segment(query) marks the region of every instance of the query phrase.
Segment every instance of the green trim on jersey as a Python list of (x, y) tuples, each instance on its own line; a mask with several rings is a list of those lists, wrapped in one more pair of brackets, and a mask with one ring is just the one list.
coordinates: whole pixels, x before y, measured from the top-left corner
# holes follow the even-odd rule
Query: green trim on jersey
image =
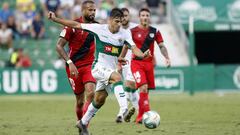
[(92, 67), (93, 69), (98, 61), (98, 57), (99, 53), (101, 53), (112, 56), (118, 57), (121, 53), (123, 46), (118, 46), (105, 42), (101, 41), (98, 35), (95, 33), (91, 31), (87, 30), (84, 30), (89, 32), (93, 34), (94, 34), (96, 40), (95, 45), (96, 45), (95, 50), (95, 59), (92, 65)]

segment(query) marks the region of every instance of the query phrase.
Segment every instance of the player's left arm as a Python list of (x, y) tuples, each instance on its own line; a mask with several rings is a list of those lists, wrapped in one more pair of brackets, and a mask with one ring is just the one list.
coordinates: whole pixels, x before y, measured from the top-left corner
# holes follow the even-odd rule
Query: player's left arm
[(166, 46), (164, 44), (162, 36), (159, 30), (157, 30), (155, 37), (155, 41), (156, 41), (159, 47), (162, 54), (165, 58), (166, 62), (166, 66), (169, 67), (171, 66), (171, 63), (168, 53)]
[(167, 49), (163, 42), (159, 43), (158, 45), (162, 54), (165, 58), (166, 60), (166, 66), (169, 67), (171, 66), (171, 62), (169, 57)]

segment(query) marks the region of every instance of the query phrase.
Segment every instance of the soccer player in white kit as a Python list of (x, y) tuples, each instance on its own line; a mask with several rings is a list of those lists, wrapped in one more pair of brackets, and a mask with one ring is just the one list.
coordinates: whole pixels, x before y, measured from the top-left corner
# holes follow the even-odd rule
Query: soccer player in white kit
[[(135, 111), (138, 111), (138, 106), (139, 94), (137, 90), (135, 85), (135, 81), (133, 75), (131, 71), (131, 66), (132, 52), (129, 48), (128, 50), (125, 57), (126, 61), (126, 65), (119, 65), (122, 75), (124, 82), (124, 88), (127, 99), (132, 105), (131, 109), (129, 110), (127, 114), (122, 117), (119, 110), (119, 114), (117, 116), (116, 122), (122, 122), (124, 118), (125, 123), (126, 122), (130, 122), (130, 120)], [(122, 29), (128, 30), (130, 33), (131, 31), (129, 30), (133, 28), (137, 26), (138, 26), (138, 24), (130, 22), (130, 14), (128, 9), (127, 8), (123, 8), (121, 9), (124, 15), (122, 22)], [(115, 92), (115, 95), (119, 94)], [(121, 111), (121, 108), (120, 109)]]
[(87, 127), (91, 119), (101, 107), (104, 104), (113, 84), (114, 89), (119, 90), (123, 90), (123, 87), (121, 75), (115, 71), (117, 67), (118, 61), (125, 65), (125, 59), (118, 57), (120, 54), (123, 46), (127, 46), (132, 49), (132, 52), (136, 55), (141, 58), (147, 57), (149, 54), (149, 50), (143, 53), (140, 49), (137, 48), (132, 40), (130, 32), (126, 31), (127, 30), (120, 29), (123, 16), (123, 12), (118, 8), (114, 8), (111, 12), (109, 17), (108, 24), (87, 24), (79, 23), (74, 21), (57, 18), (53, 12), (49, 12), (48, 17), (50, 19), (57, 23), (74, 28), (83, 29), (91, 32), (95, 35), (96, 47), (95, 56), (95, 60), (92, 67), (92, 76), (96, 79), (97, 83), (93, 101), (89, 106), (87, 111), (84, 115), (80, 121), (78, 121), (77, 126), (81, 130), (80, 135), (89, 135)]

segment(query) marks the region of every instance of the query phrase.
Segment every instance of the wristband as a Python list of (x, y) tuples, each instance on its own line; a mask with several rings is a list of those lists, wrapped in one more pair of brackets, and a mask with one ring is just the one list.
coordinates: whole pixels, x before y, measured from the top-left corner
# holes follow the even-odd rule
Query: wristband
[(72, 63), (72, 60), (70, 59), (66, 61), (68, 65), (69, 64)]

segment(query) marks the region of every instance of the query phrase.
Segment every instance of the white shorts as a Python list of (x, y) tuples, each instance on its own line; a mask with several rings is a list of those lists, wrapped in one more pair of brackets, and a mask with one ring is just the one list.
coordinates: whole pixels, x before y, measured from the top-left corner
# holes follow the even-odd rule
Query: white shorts
[(127, 81), (125, 80), (130, 81), (134, 81), (135, 82), (131, 69), (130, 64), (129, 64), (122, 66), (122, 72), (123, 80), (124, 80)]
[(111, 91), (111, 84), (109, 84), (109, 80), (111, 75), (114, 71), (113, 69), (104, 67), (104, 66), (99, 65), (94, 65), (96, 66), (92, 69), (92, 73), (93, 77), (96, 79), (97, 84), (96, 85), (96, 89), (95, 91), (103, 90), (105, 89), (109, 94)]

